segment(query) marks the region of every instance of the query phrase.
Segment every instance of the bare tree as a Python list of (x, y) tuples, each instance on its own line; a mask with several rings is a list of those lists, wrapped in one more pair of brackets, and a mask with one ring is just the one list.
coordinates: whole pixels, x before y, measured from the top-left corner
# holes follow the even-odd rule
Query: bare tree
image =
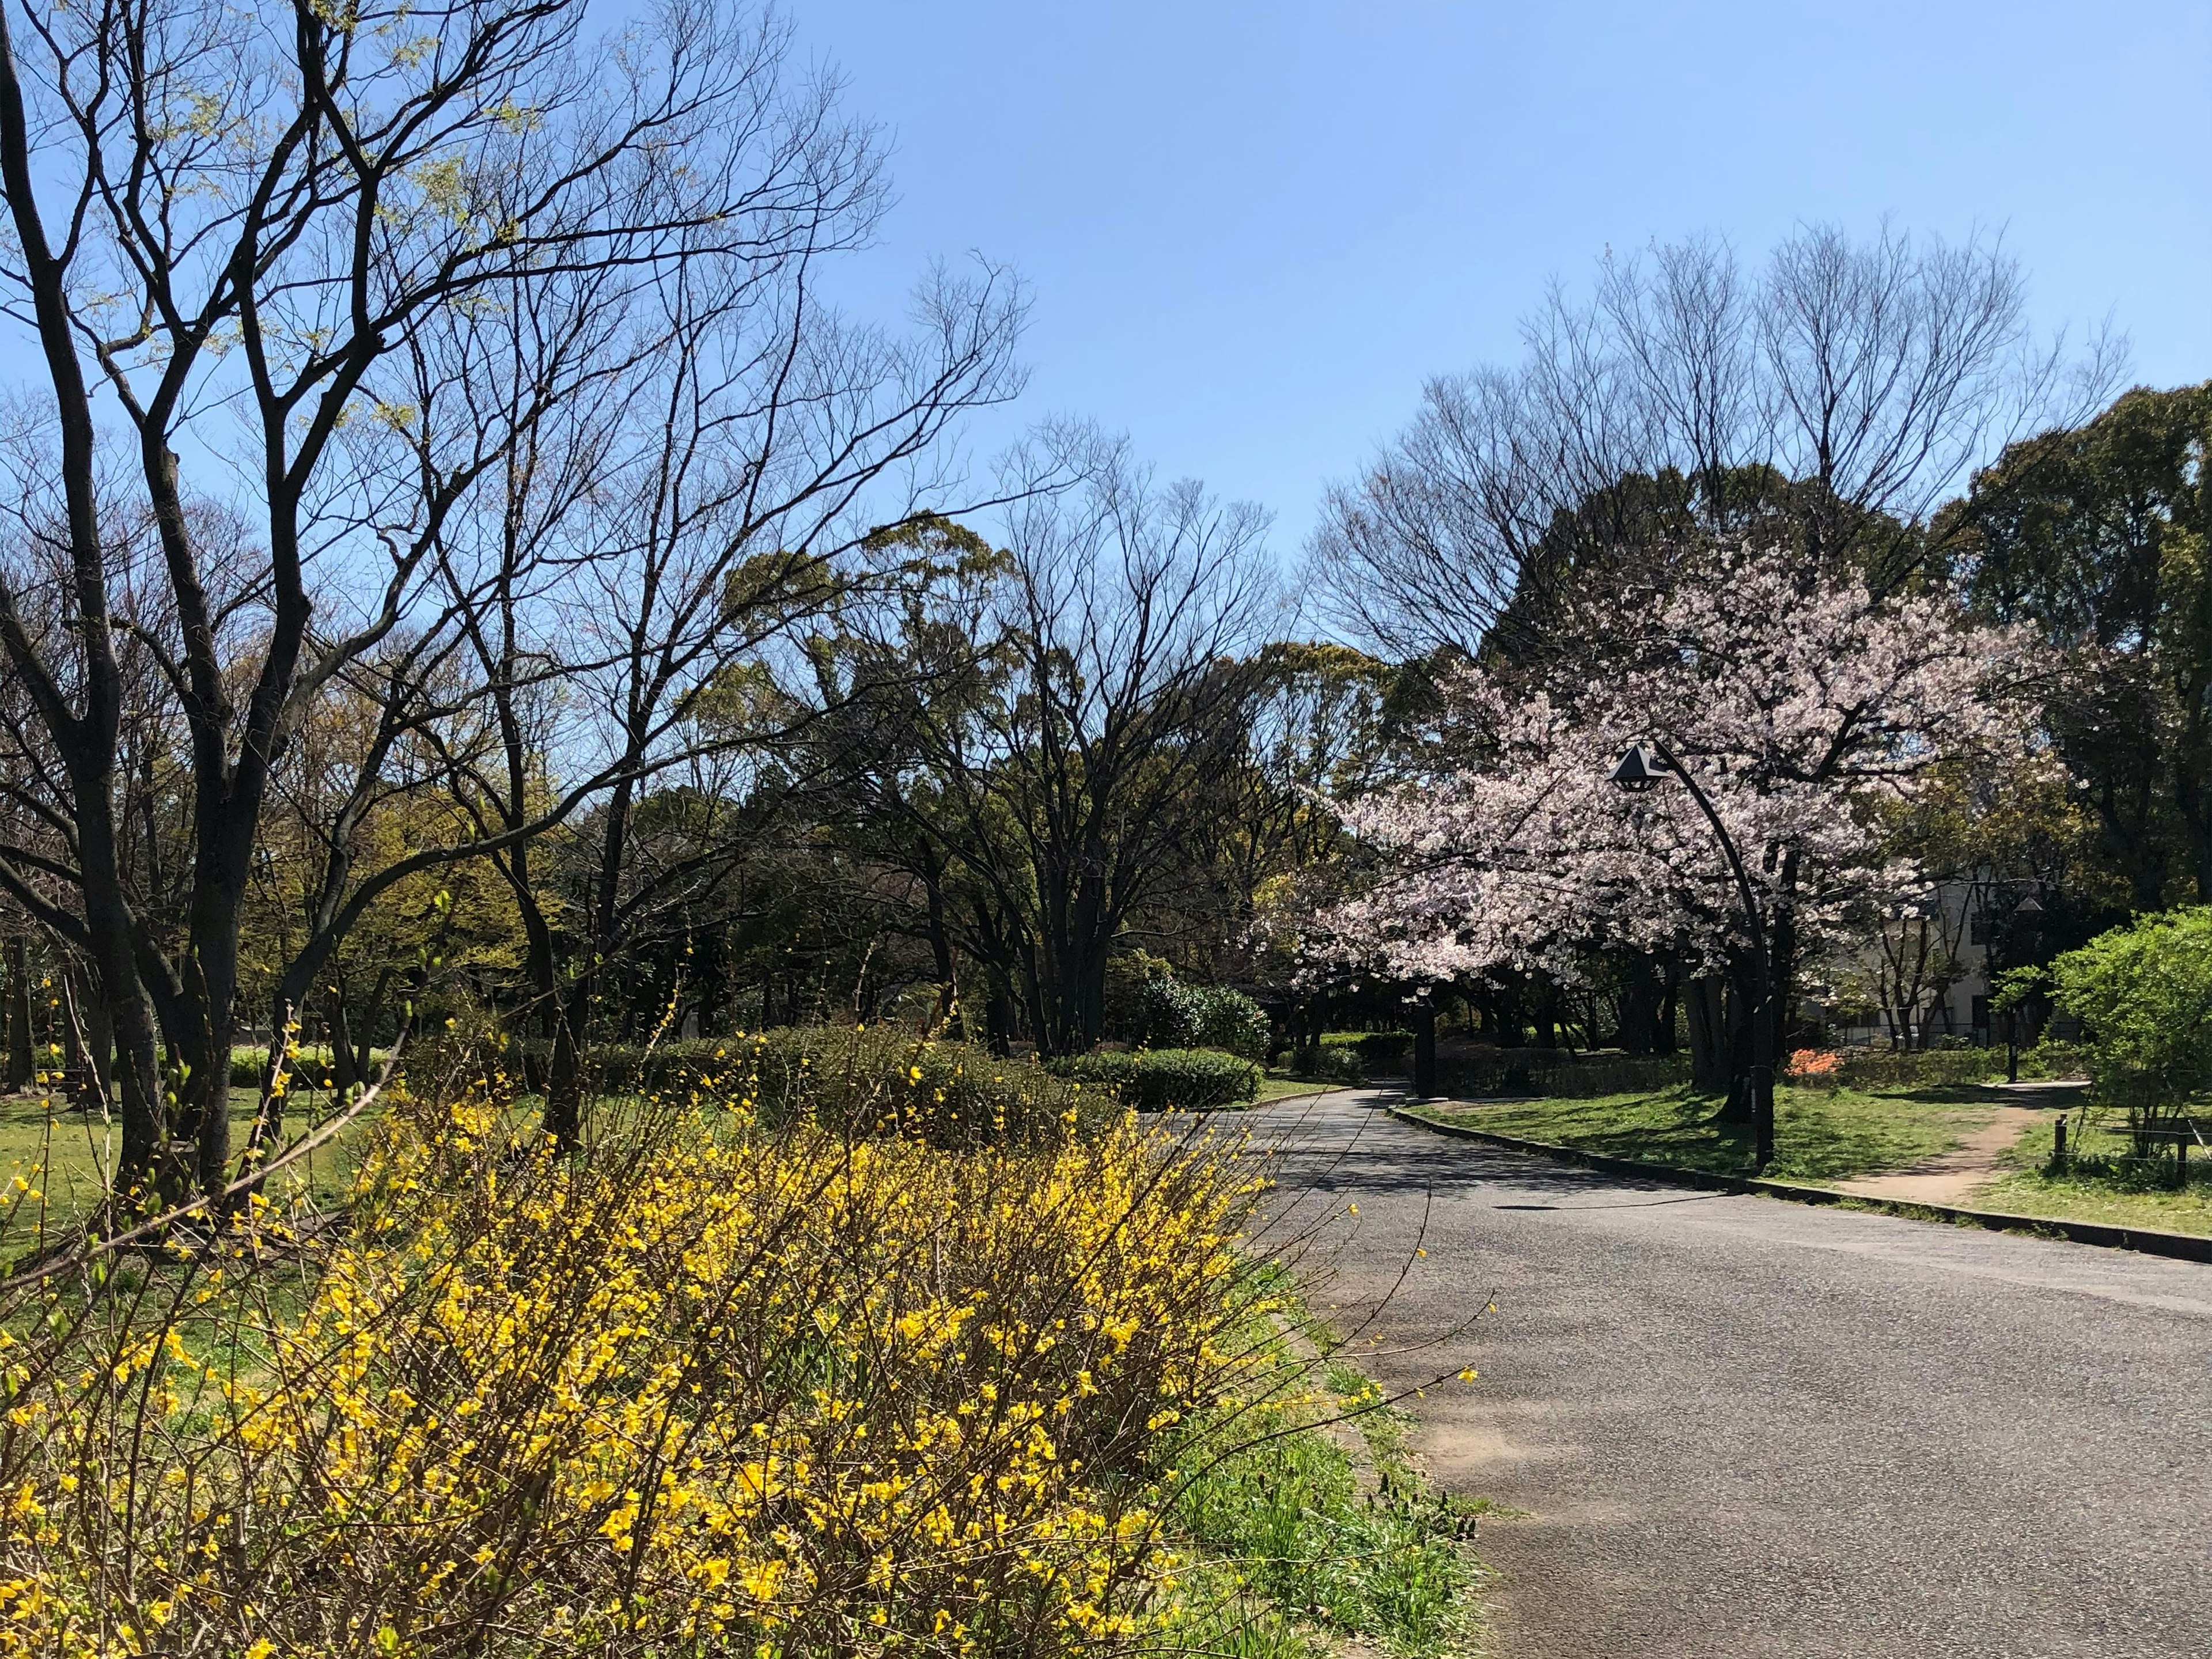
[(1882, 586), (1905, 581), (1927, 555), (1929, 521), (1975, 467), (2024, 430), (2097, 406), (2116, 380), (2122, 343), (2099, 335), (2077, 358), (2061, 338), (2039, 344), (2027, 325), (2022, 274), (1996, 240), (1917, 243), (1887, 228), (1867, 243), (1821, 226), (1790, 237), (1753, 276), (1723, 243), (1698, 240), (1601, 264), (1594, 297), (1578, 305), (1556, 288), (1524, 329), (1525, 362), (1431, 381), (1419, 414), (1356, 483), (1332, 487), (1310, 554), (1322, 606), (1349, 638), (1402, 659), (1444, 647), (1473, 656), (1513, 614), (1538, 615), (1595, 561), (1640, 556), (1662, 545), (1784, 515), (1811, 559), (1852, 558)]
[[(473, 708), (450, 691), (461, 600), (447, 580), (448, 524), (550, 410), (634, 362), (672, 285), (700, 270), (757, 272), (768, 313), (794, 303), (781, 272), (852, 238), (878, 189), (870, 135), (836, 117), (832, 86), (788, 73), (782, 25), (715, 5), (667, 9), (605, 43), (582, 39), (582, 0), (495, 0), (249, 13), (203, 0), (99, 0), (63, 10), (25, 6), (0, 17), (0, 165), (11, 235), (0, 261), (6, 313), (39, 347), (58, 459), (17, 520), (52, 528), (0, 551), (0, 647), (53, 777), (46, 844), (0, 846), (0, 887), (92, 962), (115, 1028), (125, 1120), (123, 1178), (143, 1178), (172, 1132), (197, 1138), (193, 1181), (219, 1188), (230, 1159), (226, 1099), (242, 907), (270, 782), (313, 702), (341, 675), (381, 678), (399, 731), (424, 732)], [(127, 878), (118, 743), (135, 692), (125, 646), (146, 654), (185, 733), (190, 823), (182, 915), (165, 927)], [(827, 422), (792, 347), (743, 412), (773, 424)], [(320, 950), (377, 889), (341, 870), (309, 939)], [(156, 1072), (156, 1025), (186, 1069), (173, 1113)], [(211, 542), (202, 503), (221, 503), (243, 533)], [(517, 310), (548, 331), (514, 352)], [(781, 484), (787, 447), (776, 446), (759, 484)], [(819, 342), (796, 325), (768, 338)], [(104, 430), (124, 459), (102, 463)]]
[[(1199, 853), (1207, 811), (1227, 806), (1221, 780), (1245, 757), (1247, 708), (1258, 684), (1249, 659), (1282, 618), (1280, 596), (1264, 550), (1265, 517), (1254, 507), (1219, 504), (1192, 482), (1158, 487), (1119, 444), (1063, 431), (1017, 460), (1021, 478), (1075, 477), (1072, 488), (1015, 489), (1000, 551), (957, 526), (925, 526), (909, 544), (932, 540), (957, 575), (861, 670), (878, 678), (853, 693), (859, 719), (842, 733), (854, 760), (845, 779), (880, 857), (907, 860), (924, 890), (941, 959), (947, 938), (987, 969), (994, 1000), (1018, 999), (1036, 1042), (1048, 1053), (1083, 1052), (1102, 1035), (1108, 955), (1129, 918)], [(993, 1011), (994, 1036), (1007, 1036), (1005, 1013)]]

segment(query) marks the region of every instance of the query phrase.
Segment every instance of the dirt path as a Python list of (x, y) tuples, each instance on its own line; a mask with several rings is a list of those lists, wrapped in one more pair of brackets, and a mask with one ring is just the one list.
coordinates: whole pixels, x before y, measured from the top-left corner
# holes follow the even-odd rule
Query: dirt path
[(1992, 1085), (1992, 1093), (2021, 1103), (2000, 1103), (1990, 1118), (1957, 1147), (1905, 1170), (1835, 1183), (1838, 1189), (1856, 1196), (1899, 1201), (1959, 1205), (2004, 1173), (2004, 1155), (2054, 1108), (2062, 1110), (2081, 1099), (2082, 1085), (2072, 1081)]
[(1901, 1171), (1834, 1183), (1839, 1190), (1858, 1196), (1903, 1201), (1954, 1205), (1962, 1203), (2002, 1173), (2003, 1157), (2031, 1127), (2050, 1115), (2037, 1108), (2008, 1105), (1998, 1107), (1990, 1119), (1956, 1148)]

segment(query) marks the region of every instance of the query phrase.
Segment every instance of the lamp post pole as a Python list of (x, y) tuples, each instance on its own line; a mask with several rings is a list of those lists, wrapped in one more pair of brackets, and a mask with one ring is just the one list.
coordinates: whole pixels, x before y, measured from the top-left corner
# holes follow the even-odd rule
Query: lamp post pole
[(1739, 853), (1711, 800), (1686, 767), (1655, 736), (1648, 757), (1642, 744), (1630, 747), (1610, 775), (1614, 785), (1632, 793), (1644, 793), (1656, 787), (1661, 772), (1670, 772), (1680, 779), (1711, 828), (1735, 880), (1751, 942), (1753, 960), (1752, 1060), (1749, 1080), (1754, 1139), (1754, 1171), (1764, 1172), (1774, 1156), (1774, 1073), (1779, 1043), (1779, 988), (1775, 982), (1767, 926)]

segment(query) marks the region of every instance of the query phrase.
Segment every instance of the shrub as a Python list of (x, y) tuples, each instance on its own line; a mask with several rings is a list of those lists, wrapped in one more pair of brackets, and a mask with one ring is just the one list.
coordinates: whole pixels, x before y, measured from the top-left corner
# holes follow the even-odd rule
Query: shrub
[(1066, 1083), (1030, 1060), (994, 1056), (980, 1046), (922, 1037), (909, 1029), (879, 1024), (870, 1027), (794, 1027), (727, 1037), (697, 1039), (644, 1049), (609, 1046), (593, 1049), (589, 1059), (599, 1089), (617, 1094), (657, 1093), (709, 1102), (742, 1102), (764, 1125), (779, 1126), (805, 1115), (850, 1133), (895, 1128), (924, 1132), (941, 1144), (969, 1144), (994, 1138), (1032, 1139), (1057, 1133), (1072, 1112), (1091, 1122), (1103, 1115), (1110, 1101), (1089, 1109)]
[(1844, 1057), (1833, 1050), (1808, 1048), (1794, 1050), (1787, 1056), (1783, 1073), (1788, 1082), (1801, 1087), (1832, 1089), (1841, 1083)]
[(3, 1310), (13, 1431), (0, 1441), (8, 1514), (0, 1522), (0, 1646), (23, 1652), (393, 1656), (913, 1651), (942, 1654), (1124, 1652), (1154, 1644), (1168, 1602), (1158, 1468), (1176, 1434), (1252, 1388), (1249, 1282), (1231, 1248), (1255, 1194), (1232, 1162), (1143, 1133), (1125, 1114), (1091, 1139), (955, 1152), (903, 1137), (851, 1140), (805, 1109), (770, 1133), (735, 1103), (716, 1115), (641, 1103), (598, 1126), (588, 1157), (556, 1158), (495, 1097), (437, 1108), (398, 1099), (378, 1130), (347, 1228), (313, 1245), (263, 1211), (252, 1231), (39, 1281)]
[(2002, 1057), (1985, 1049), (1963, 1048), (1903, 1052), (1873, 1050), (1845, 1054), (1837, 1075), (1840, 1083), (1860, 1087), (1944, 1087), (1983, 1082), (2002, 1070)]
[(1138, 994), (1138, 1042), (1158, 1049), (1216, 1048), (1253, 1060), (1265, 1057), (1270, 1036), (1267, 1015), (1252, 999), (1230, 988), (1195, 983), (1156, 969), (1145, 978)]
[(2019, 1069), (2021, 1078), (2043, 1080), (2080, 1078), (2087, 1075), (2089, 1056), (2085, 1046), (2078, 1043), (2046, 1038), (2020, 1053)]
[(1387, 1072), (1401, 1066), (1407, 1058), (1413, 1041), (1412, 1033), (1400, 1030), (1360, 1033), (1353, 1045), (1369, 1073)]
[(1492, 1097), (1589, 1098), (1613, 1094), (1655, 1091), (1687, 1079), (1689, 1067), (1686, 1055), (1570, 1054), (1560, 1051), (1500, 1049), (1461, 1056), (1439, 1065), (1439, 1086), (1445, 1094), (1467, 1097)]
[(1212, 1049), (1153, 1049), (1122, 1054), (1102, 1053), (1046, 1061), (1051, 1073), (1091, 1090), (1109, 1091), (1124, 1105), (1139, 1110), (1200, 1110), (1241, 1103), (1255, 1098), (1263, 1074), (1256, 1062)]
[(2151, 1127), (2212, 1084), (2212, 907), (2197, 907), (2139, 918), (2053, 960), (2049, 970), (2055, 1007), (2083, 1024), (2090, 1076), (2100, 1100), (2127, 1108), (2132, 1127)]
[(1359, 1051), (1356, 1047), (1322, 1043), (1294, 1049), (1288, 1057), (1286, 1068), (1292, 1078), (1353, 1086), (1365, 1080), (1365, 1066)]
[[(300, 1087), (325, 1087), (332, 1076), (333, 1050), (326, 1045), (301, 1043), (291, 1069)], [(230, 1087), (258, 1091), (262, 1085), (268, 1060), (268, 1048), (264, 1045), (234, 1047), (230, 1056)], [(380, 1065), (385, 1051), (377, 1050), (374, 1058)]]

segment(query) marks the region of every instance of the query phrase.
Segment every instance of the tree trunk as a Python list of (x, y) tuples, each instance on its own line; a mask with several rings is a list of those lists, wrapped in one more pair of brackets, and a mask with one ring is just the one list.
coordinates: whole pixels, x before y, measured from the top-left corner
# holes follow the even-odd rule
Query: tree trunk
[(1657, 965), (1647, 958), (1634, 962), (1620, 1000), (1618, 1016), (1618, 1040), (1623, 1053), (1635, 1056), (1653, 1052), (1662, 990)]
[(33, 1044), (28, 956), (26, 942), (20, 937), (10, 939), (6, 946), (7, 986), (7, 1087), (10, 1093), (30, 1088), (37, 1069)]
[(620, 916), (620, 884), (626, 856), (627, 829), (635, 786), (627, 773), (609, 800), (583, 968), (567, 989), (549, 1078), (543, 1126), (563, 1151), (572, 1150), (580, 1141), (591, 1009), (595, 1000), (599, 975), (612, 950)]
[(1413, 1093), (1419, 1098), (1432, 1098), (1437, 1093), (1437, 1012), (1432, 1003), (1425, 1000), (1416, 1010), (1412, 1071)]
[(351, 1020), (342, 979), (331, 994), (329, 1034), (331, 1050), (331, 1077), (334, 1086), (342, 1097), (361, 1080), (356, 1073)]
[(1729, 1059), (1723, 981), (1719, 975), (1705, 975), (1690, 978), (1686, 988), (1686, 1022), (1691, 1058), (1692, 1090), (1701, 1094), (1718, 1093), (1726, 1087), (1732, 1070)]
[(931, 1029), (957, 1040), (963, 1034), (958, 1006), (957, 967), (945, 909), (941, 870), (933, 851), (924, 848), (927, 934), (938, 989), (930, 1022)]
[(1003, 976), (995, 971), (990, 975), (990, 988), (986, 1013), (987, 1045), (991, 1054), (1003, 1058), (1010, 1054), (1013, 1022), (1013, 997)]
[(1717, 1119), (1727, 1123), (1748, 1125), (1754, 1120), (1756, 1109), (1753, 1073), (1758, 1038), (1755, 1028), (1762, 998), (1755, 971), (1747, 965), (1740, 965), (1731, 971), (1728, 984), (1726, 1029), (1728, 1064), (1727, 1097)]

